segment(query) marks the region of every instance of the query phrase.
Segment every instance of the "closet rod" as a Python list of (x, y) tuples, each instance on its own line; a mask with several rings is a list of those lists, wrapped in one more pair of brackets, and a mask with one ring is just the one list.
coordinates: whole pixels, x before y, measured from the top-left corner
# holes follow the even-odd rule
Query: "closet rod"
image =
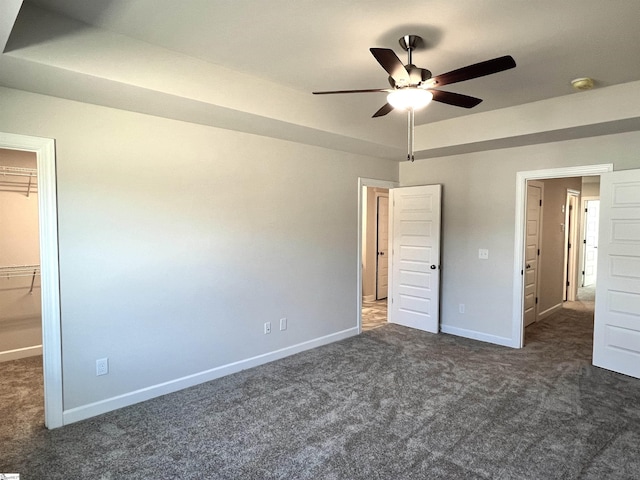
[(40, 273), (40, 265), (16, 265), (12, 266), (0, 266), (0, 275), (8, 278), (12, 277), (23, 276), (29, 276), (33, 275), (35, 270), (36, 275)]
[(28, 177), (29, 181), (27, 187), (27, 197), (30, 197), (30, 193), (32, 189), (33, 178), (37, 178), (37, 169), (33, 168), (13, 167), (0, 165), (0, 175), (5, 176), (11, 176)]
[(30, 294), (34, 293), (33, 292), (35, 281), (35, 277), (40, 274), (40, 265), (18, 265), (16, 266), (0, 266), (0, 276), (5, 276), (8, 280), (12, 277), (20, 277), (31, 276), (32, 278), (29, 293)]
[(37, 169), (33, 168), (12, 167), (6, 166), (0, 166), (0, 174), (7, 176), (20, 176), (33, 177), (37, 176)]

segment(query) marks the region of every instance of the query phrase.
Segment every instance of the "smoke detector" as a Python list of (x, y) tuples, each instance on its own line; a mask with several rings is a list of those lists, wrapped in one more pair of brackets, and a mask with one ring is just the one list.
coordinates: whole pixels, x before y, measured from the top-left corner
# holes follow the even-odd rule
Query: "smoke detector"
[(586, 77), (582, 78), (578, 78), (571, 81), (571, 86), (572, 84), (573, 88), (579, 91), (589, 90), (593, 88), (594, 84), (594, 83), (593, 79)]

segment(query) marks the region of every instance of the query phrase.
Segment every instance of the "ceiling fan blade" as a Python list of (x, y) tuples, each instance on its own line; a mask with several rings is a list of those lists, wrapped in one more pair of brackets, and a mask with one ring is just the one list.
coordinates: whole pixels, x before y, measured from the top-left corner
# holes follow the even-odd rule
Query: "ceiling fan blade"
[(371, 53), (381, 65), (399, 86), (408, 85), (410, 84), (410, 76), (405, 67), (393, 50), (381, 48), (370, 48)]
[(513, 68), (517, 65), (511, 56), (503, 56), (457, 69), (437, 76), (431, 79), (435, 82), (435, 86), (439, 86), (463, 81), (488, 75), (500, 72), (509, 69)]
[(461, 94), (457, 93), (450, 92), (438, 90), (429, 90), (433, 95), (433, 100), (443, 103), (455, 106), (466, 108), (472, 108), (482, 102), (482, 99)]
[(357, 93), (380, 92), (390, 92), (390, 89), (360, 89), (358, 90), (348, 90), (328, 91), (324, 91), (312, 92), (312, 93), (317, 95), (324, 94), (334, 94)]
[(393, 110), (393, 107), (388, 103), (387, 103), (381, 107), (377, 112), (376, 111), (372, 117), (373, 118), (380, 117), (385, 115), (389, 113)]

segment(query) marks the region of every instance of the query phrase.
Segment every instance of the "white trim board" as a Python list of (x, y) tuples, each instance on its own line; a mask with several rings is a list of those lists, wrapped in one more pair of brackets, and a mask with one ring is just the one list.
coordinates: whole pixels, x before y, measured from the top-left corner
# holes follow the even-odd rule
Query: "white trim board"
[(41, 294), (42, 310), (44, 391), (45, 425), (49, 428), (61, 427), (63, 422), (62, 360), (61, 339), (60, 302), (58, 248), (57, 206), (55, 151), (55, 141), (51, 139), (0, 132), (0, 148), (34, 152), (37, 160), (40, 256), (41, 272)]
[(42, 345), (33, 346), (10, 350), (0, 352), (0, 363), (8, 361), (20, 359), (29, 357), (33, 356), (42, 355)]
[(563, 306), (562, 303), (560, 303), (556, 305), (549, 308), (542, 312), (538, 313), (536, 321), (539, 321), (544, 319), (561, 310)]
[(359, 328), (353, 327), (352, 328), (304, 342), (288, 347), (190, 375), (89, 404), (64, 411), (64, 421), (65, 425), (86, 419), (167, 394), (175, 392), (226, 376), (235, 373), (280, 359), (298, 353), (354, 336), (359, 333)]
[(444, 324), (440, 324), (440, 330), (442, 333), (449, 334), (471, 339), (494, 344), (507, 347), (513, 347), (512, 339), (506, 337), (502, 337), (481, 332), (451, 326)]
[(524, 255), (524, 240), (526, 196), (526, 184), (528, 180), (572, 177), (593, 176), (613, 171), (613, 164), (604, 164), (557, 168), (531, 171), (521, 171), (516, 173), (516, 197), (515, 220), (513, 287), (512, 332), (511, 340), (514, 348), (522, 348), (524, 344), (524, 331), (522, 318), (523, 296), (522, 268)]

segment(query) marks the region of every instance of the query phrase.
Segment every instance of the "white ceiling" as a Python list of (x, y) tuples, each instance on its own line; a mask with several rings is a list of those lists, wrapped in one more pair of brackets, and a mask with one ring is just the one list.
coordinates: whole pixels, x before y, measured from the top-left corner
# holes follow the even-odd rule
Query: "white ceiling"
[[(369, 47), (393, 48), (402, 60), (406, 58), (397, 41), (403, 34), (417, 34), (424, 38), (425, 46), (414, 54), (414, 63), (437, 74), (509, 53), (518, 63), (515, 69), (490, 76), (448, 86), (444, 89), (482, 98), (485, 102), (470, 110), (434, 103), (417, 115), (416, 122), (420, 124), (572, 94), (571, 79), (590, 75), (598, 88), (640, 80), (640, 2), (636, 0), (406, 0), (402, 2), (368, 0), (28, 0), (30, 4), (95, 27), (191, 57), (232, 71), (225, 81), (234, 82), (234, 72), (238, 72), (238, 82), (252, 77), (258, 90), (266, 82), (306, 95), (315, 90), (382, 88), (387, 86), (387, 76), (368, 51)], [(380, 119), (369, 118), (385, 101), (383, 94), (354, 94), (331, 98), (324, 96), (312, 100), (315, 106), (324, 105), (335, 117), (357, 122), (362, 134), (344, 128), (338, 133), (371, 141), (363, 130), (391, 132), (383, 144), (402, 145), (405, 120), (396, 112)], [(20, 36), (6, 52), (15, 55), (37, 43), (47, 43), (51, 38), (39, 38), (37, 32), (26, 32), (28, 25), (22, 23)], [(113, 69), (136, 69), (146, 58), (138, 58), (136, 63), (110, 61)], [(21, 81), (17, 75), (0, 77), (1, 83), (14, 87)], [(47, 93), (43, 85), (31, 89)], [(293, 121), (297, 125), (315, 126)]]

